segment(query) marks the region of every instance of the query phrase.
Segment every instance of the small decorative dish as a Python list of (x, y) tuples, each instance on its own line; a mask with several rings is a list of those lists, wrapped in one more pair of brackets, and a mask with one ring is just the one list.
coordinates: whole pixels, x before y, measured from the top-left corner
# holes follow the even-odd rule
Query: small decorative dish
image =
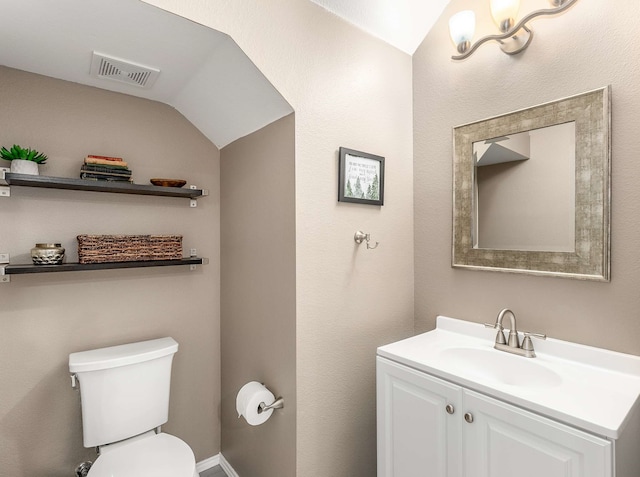
[(31, 249), (31, 254), (32, 260), (35, 265), (58, 265), (62, 263), (65, 255), (65, 248), (62, 247), (60, 243), (37, 243), (34, 248)]
[(154, 178), (150, 179), (150, 181), (153, 185), (165, 187), (182, 187), (186, 184), (187, 180), (176, 179)]

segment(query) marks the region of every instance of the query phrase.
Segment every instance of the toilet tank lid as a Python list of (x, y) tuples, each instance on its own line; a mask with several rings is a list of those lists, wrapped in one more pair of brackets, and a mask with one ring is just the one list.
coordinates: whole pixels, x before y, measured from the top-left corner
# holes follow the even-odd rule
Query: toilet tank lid
[(139, 363), (155, 359), (175, 353), (178, 349), (178, 343), (171, 337), (163, 338), (85, 351), (72, 353), (69, 356), (69, 370), (73, 373), (94, 371)]

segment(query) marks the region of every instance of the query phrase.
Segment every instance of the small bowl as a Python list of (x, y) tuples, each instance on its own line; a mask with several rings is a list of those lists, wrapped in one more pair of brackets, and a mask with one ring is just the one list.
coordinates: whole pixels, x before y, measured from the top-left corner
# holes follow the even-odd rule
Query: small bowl
[(60, 243), (37, 243), (34, 248), (31, 249), (31, 254), (32, 260), (35, 265), (58, 265), (62, 263), (65, 254), (65, 250)]
[(153, 185), (165, 187), (182, 187), (186, 184), (187, 180), (176, 179), (154, 178), (150, 179), (150, 181)]

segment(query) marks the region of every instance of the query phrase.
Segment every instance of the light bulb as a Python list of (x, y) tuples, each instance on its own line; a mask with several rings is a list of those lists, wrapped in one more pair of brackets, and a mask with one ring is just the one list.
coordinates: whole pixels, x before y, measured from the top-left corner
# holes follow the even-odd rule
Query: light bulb
[(469, 9), (465, 11), (462, 11), (452, 16), (449, 21), (449, 26), (451, 38), (460, 53), (464, 52), (469, 48), (470, 42), (475, 32), (475, 13)]
[(505, 32), (511, 29), (515, 23), (515, 20), (518, 14), (520, 4), (520, 0), (490, 0), (490, 6), (492, 17), (502, 32)]

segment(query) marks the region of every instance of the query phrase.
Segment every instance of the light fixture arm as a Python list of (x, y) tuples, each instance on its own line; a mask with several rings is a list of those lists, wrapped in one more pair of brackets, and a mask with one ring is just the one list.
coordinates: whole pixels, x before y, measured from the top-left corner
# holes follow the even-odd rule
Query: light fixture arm
[(561, 13), (571, 7), (578, 0), (566, 0), (557, 7), (546, 9), (541, 9), (530, 13), (524, 17), (508, 31), (502, 34), (490, 35), (483, 37), (476, 42), (465, 52), (459, 55), (455, 55), (451, 57), (454, 60), (462, 60), (468, 57), (478, 49), (483, 44), (492, 40), (497, 41), (504, 45), (503, 39), (515, 38), (522, 29), (524, 33), (519, 33), (526, 37), (523, 42), (513, 49), (502, 48), (503, 52), (510, 55), (518, 54), (528, 47), (533, 37), (533, 31), (525, 25), (527, 23), (538, 16), (549, 15), (553, 15)]

